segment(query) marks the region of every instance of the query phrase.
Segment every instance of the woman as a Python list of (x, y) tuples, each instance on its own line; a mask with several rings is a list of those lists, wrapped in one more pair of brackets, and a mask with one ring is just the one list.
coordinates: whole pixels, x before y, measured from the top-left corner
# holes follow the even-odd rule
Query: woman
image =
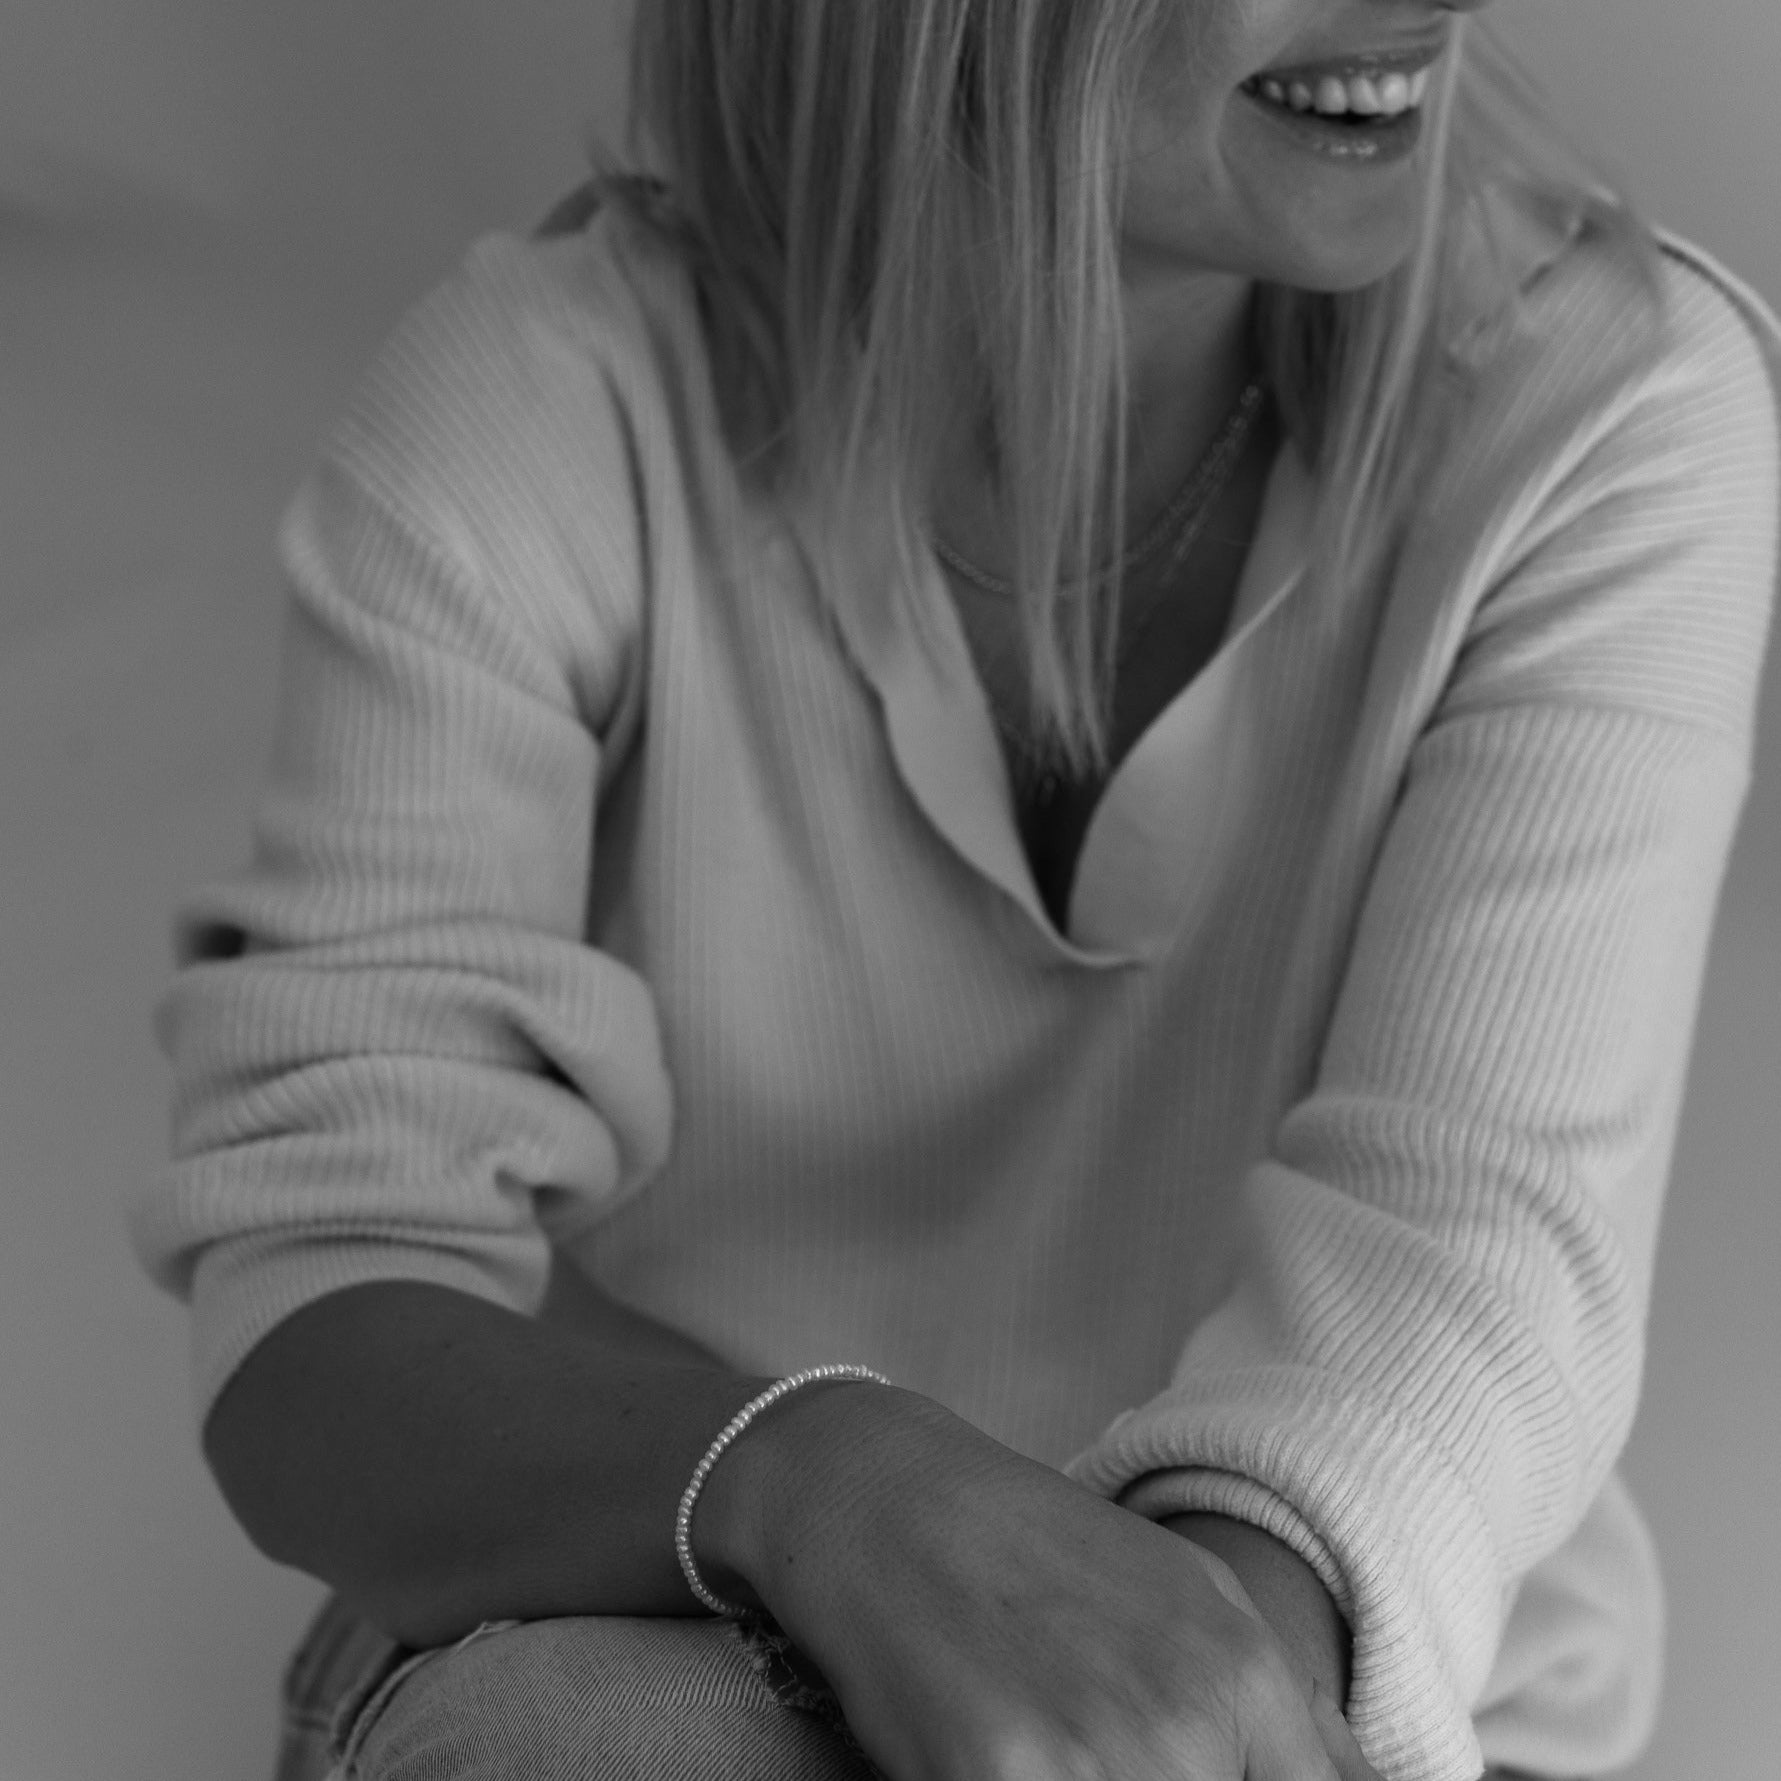
[(1776, 420), (1754, 300), (1572, 170), (1485, 42), (1438, 0), (1192, 0), (653, 0), (638, 29), (638, 114), (654, 180), (609, 178), (540, 241), (491, 240), (403, 326), (320, 459), (283, 536), (293, 595), (277, 741), (252, 869), (193, 904), (160, 1032), (179, 1072), (175, 1165), (138, 1213), (145, 1257), (195, 1308), (206, 1454), (249, 1534), (340, 1592), (294, 1665), (286, 1777), (827, 1776), (1459, 1781), (1481, 1770), (1576, 1777), (1627, 1758), (1648, 1726), (1658, 1609), (1646, 1538), (1612, 1470), (1635, 1406), (1650, 1253), (1715, 895), (1742, 799), (1775, 564)]

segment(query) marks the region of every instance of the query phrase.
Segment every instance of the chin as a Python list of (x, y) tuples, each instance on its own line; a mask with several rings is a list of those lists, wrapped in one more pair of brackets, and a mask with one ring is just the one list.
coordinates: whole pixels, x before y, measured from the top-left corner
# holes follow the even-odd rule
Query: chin
[(1336, 238), (1308, 242), (1303, 240), (1269, 258), (1267, 269), (1258, 269), (1257, 276), (1266, 282), (1287, 287), (1333, 294), (1361, 289), (1378, 282), (1406, 263), (1416, 251), (1417, 233), (1415, 219), (1394, 220), (1392, 226), (1348, 233)]
[(1372, 257), (1351, 256), (1340, 261), (1326, 261), (1303, 267), (1297, 275), (1269, 281), (1308, 291), (1337, 294), (1360, 290), (1380, 282), (1409, 261), (1414, 243), (1406, 243), (1400, 252)]

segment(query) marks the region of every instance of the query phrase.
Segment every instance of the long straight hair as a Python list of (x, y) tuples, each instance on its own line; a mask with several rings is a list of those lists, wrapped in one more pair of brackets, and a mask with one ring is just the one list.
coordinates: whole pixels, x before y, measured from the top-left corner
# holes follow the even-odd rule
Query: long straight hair
[[(1092, 581), (1098, 553), (1119, 557), (1127, 481), (1125, 348), (1120, 267), (1121, 160), (1141, 75), (1171, 0), (646, 0), (634, 24), (630, 161), (649, 178), (626, 177), (594, 151), (609, 193), (678, 243), (694, 273), (730, 444), (747, 477), (811, 513), (875, 513), (889, 528), (916, 623), (930, 622), (915, 599), (935, 477), (963, 412), (979, 427), (1014, 548), (1033, 756), (1075, 772), (1105, 765), (1119, 584)], [(1503, 208), (1615, 236), (1657, 288), (1650, 237), (1598, 168), (1558, 130), (1524, 75), (1495, 40), (1461, 19), (1427, 105), (1425, 202), (1411, 256), (1377, 284), (1342, 294), (1260, 286), (1252, 309), (1254, 351), (1288, 433), (1318, 482), (1312, 558), (1330, 586), (1379, 571), (1410, 510), (1417, 464), (1426, 464), (1472, 351), (1514, 313), (1513, 259), (1498, 234)]]

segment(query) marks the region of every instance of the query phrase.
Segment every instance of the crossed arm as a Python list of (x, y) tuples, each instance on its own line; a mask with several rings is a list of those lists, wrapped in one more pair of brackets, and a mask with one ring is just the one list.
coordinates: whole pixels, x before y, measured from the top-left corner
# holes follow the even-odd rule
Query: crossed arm
[[(1215, 1516), (1176, 1516), (1172, 1535), (1006, 1448), (916, 1393), (832, 1384), (805, 1389), (760, 1419), (711, 1474), (694, 1525), (699, 1563), (720, 1593), (769, 1609), (830, 1675), (862, 1740), (890, 1775), (1067, 1775), (1083, 1752), (1159, 1780), (1185, 1773), (1353, 1781), (1372, 1776), (1339, 1715), (1348, 1632), (1312, 1571), (1267, 1533)], [(296, 1312), (255, 1348), (221, 1396), (206, 1428), (206, 1452), (233, 1509), (265, 1552), (328, 1580), (406, 1644), (440, 1644), (486, 1619), (693, 1611), (671, 1544), (675, 1502), (711, 1435), (765, 1382), (726, 1371), (686, 1339), (559, 1280), (554, 1312), (573, 1299), (573, 1328), (556, 1316), (536, 1322), (441, 1287), (390, 1282), (337, 1291)]]

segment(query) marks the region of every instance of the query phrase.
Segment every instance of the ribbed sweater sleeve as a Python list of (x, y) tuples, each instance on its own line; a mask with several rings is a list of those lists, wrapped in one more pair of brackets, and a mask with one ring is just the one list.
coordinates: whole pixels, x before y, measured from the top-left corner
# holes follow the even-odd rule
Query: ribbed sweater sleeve
[[(640, 512), (620, 393), (601, 372), (599, 350), (557, 351), (519, 255), (481, 256), (411, 316), (389, 346), (292, 507), (280, 539), (290, 598), (273, 753), (247, 871), (193, 899), (181, 919), (182, 970), (158, 1012), (159, 1037), (176, 1070), (171, 1169), (136, 1209), (135, 1241), (162, 1284), (194, 1300), (200, 1410), (259, 1338), (298, 1306), (333, 1288), (387, 1276), (438, 1282), (529, 1312), (543, 1294), (551, 1240), (580, 1227), (646, 1178), (668, 1149), (670, 1098), (651, 995), (637, 974), (584, 942), (597, 784), (634, 719), (643, 571)], [(598, 333), (599, 303), (570, 324)]]
[[(1152, 1518), (1188, 1509), (1223, 1512), (1272, 1530), (1318, 1568), (1355, 1634), (1350, 1716), (1371, 1759), (1393, 1781), (1467, 1781), (1481, 1766), (1471, 1718), (1520, 1578), (1575, 1530), (1623, 1446), (1636, 1404), (1655, 1208), (1669, 1163), (1712, 915), (1750, 768), (1755, 697), (1775, 577), (1777, 456), (1774, 398), (1749, 328), (1698, 279), (1672, 315), (1667, 350), (1573, 425), (1575, 441), (1540, 487), (1524, 490), (1445, 687), (1416, 740), (1359, 918), (1312, 1093), (1291, 1108), (1243, 1187), (1246, 1238), (1234, 1289), (1189, 1340), (1168, 1390), (1118, 1421), (1072, 1472)], [(1568, 376), (1587, 386), (1590, 354), (1625, 363), (1619, 342), (1587, 343), (1558, 311), (1552, 337), (1572, 343)], [(1551, 383), (1522, 377), (1526, 410), (1493, 437), (1527, 440)], [(1460, 449), (1452, 474), (1476, 493), (1497, 473)]]
[[(1353, 1723), (1388, 1781), (1473, 1781), (1494, 1659), (1603, 1493), (1637, 1400), (1650, 1265), (1717, 895), (1751, 767), (1756, 686), (1773, 603), (1781, 463), (1774, 396), (1750, 329), (1712, 280), (1666, 266), (1667, 316), (1644, 340), (1610, 257), (1580, 250), (1552, 270), (1428, 472), (1397, 565), (1353, 590), (1300, 584), (1291, 458), (1279, 461), (1260, 604), (1118, 794), (1134, 831), (1090, 832), (1104, 871), (1154, 869), (1181, 917), (1149, 950), (1090, 952), (1046, 927), (1030, 888), (962, 640), (951, 677), (903, 629), (869, 552), (824, 583), (777, 516), (747, 511), (708, 398), (695, 304), (671, 257), (597, 228), (581, 244), (488, 243), (403, 325), (323, 451), (281, 534), (290, 595), (274, 747), (248, 868), (189, 901), (158, 1033), (174, 1067), (173, 1161), (135, 1205), (136, 1244), (161, 1282), (192, 1299), (200, 1411), (263, 1334), (325, 1291), (378, 1278), (429, 1280), (532, 1311), (555, 1249), (649, 1314), (762, 1372), (862, 1357), (1050, 1462), (1145, 1515), (1208, 1508), (1270, 1528), (1315, 1565), (1354, 1630)], [(1534, 1662), (1553, 1710), (1506, 1709), (1527, 1738), (1552, 1721), (1596, 1769), (1630, 1717), (1562, 1673), (1568, 1648)]]

